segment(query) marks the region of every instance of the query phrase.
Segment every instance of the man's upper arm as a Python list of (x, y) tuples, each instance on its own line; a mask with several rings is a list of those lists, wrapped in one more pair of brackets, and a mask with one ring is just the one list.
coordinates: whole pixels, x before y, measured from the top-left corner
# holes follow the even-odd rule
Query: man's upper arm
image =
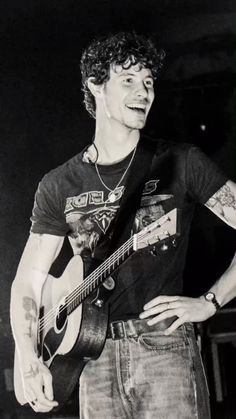
[(213, 212), (226, 223), (232, 227), (236, 229), (236, 184), (229, 179), (204, 205)]
[(56, 236), (47, 234), (39, 234), (31, 233), (27, 242), (18, 267), (17, 276), (20, 279), (25, 279), (29, 278), (29, 273), (36, 278), (44, 280), (53, 262), (56, 258), (60, 251), (65, 237), (60, 236)]

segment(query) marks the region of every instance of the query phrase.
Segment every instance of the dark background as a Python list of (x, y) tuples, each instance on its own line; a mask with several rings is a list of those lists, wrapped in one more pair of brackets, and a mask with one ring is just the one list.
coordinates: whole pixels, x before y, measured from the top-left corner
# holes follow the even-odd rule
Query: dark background
[[(89, 41), (98, 34), (134, 29), (143, 33), (152, 33), (167, 53), (166, 68), (157, 87), (156, 98), (146, 130), (149, 134), (173, 140), (195, 143), (220, 165), (230, 178), (236, 180), (235, 107), (235, 58), (236, 6), (234, 0), (149, 0), (141, 1), (121, 0), (117, 1), (101, 0), (80, 1), (70, 0), (0, 0), (0, 71), (1, 75), (0, 108), (0, 230), (0, 331), (1, 335), (0, 358), (0, 387), (1, 399), (0, 414), (4, 419), (33, 418), (37, 416), (19, 407), (15, 401), (12, 389), (13, 342), (9, 321), (9, 306), (10, 288), (30, 227), (30, 217), (35, 190), (42, 175), (78, 152), (83, 146), (91, 141), (95, 124), (83, 108), (79, 67), (80, 54)], [(189, 295), (197, 295), (207, 289), (226, 267), (234, 253), (235, 233), (204, 208), (197, 208), (192, 230), (188, 262), (185, 275), (186, 291)], [(213, 418), (236, 418), (236, 408), (234, 402), (235, 346), (226, 343), (221, 349), (221, 359), (225, 372), (224, 379), (228, 390), (223, 402), (216, 404), (214, 389), (211, 377), (211, 358), (206, 358), (212, 397)], [(73, 400), (61, 413), (62, 417), (76, 415), (76, 405)], [(228, 307), (235, 307), (234, 300)]]

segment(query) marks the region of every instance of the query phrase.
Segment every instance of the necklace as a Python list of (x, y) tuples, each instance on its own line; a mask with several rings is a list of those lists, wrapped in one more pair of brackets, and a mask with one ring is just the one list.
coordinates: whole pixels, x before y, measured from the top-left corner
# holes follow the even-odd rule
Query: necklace
[(95, 165), (96, 172), (99, 179), (102, 184), (109, 192), (107, 201), (105, 203), (109, 202), (110, 203), (114, 203), (116, 200), (116, 192), (119, 187), (121, 183), (125, 177), (131, 165), (135, 155), (136, 149), (138, 147), (135, 147), (132, 154), (131, 158), (128, 165), (125, 170), (115, 187), (112, 189), (107, 186), (103, 180), (99, 172), (99, 171), (96, 161), (94, 165)]

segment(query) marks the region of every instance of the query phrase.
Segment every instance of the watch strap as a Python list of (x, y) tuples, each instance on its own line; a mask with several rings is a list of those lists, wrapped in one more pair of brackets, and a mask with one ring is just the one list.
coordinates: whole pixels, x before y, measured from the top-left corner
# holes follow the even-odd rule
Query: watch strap
[[(206, 300), (206, 301), (211, 302), (213, 303), (216, 309), (216, 311), (219, 311), (221, 307), (219, 303), (216, 298), (215, 294), (212, 292), (210, 291), (206, 293), (205, 292), (204, 296)], [(207, 297), (209, 296), (210, 298)]]

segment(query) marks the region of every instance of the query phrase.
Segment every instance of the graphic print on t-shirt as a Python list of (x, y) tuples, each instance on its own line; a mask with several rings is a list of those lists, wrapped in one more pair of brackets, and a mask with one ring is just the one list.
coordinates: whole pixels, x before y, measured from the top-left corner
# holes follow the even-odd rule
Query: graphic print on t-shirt
[[(90, 191), (84, 192), (77, 196), (69, 197), (66, 200), (66, 204), (65, 211), (66, 221), (69, 225), (71, 230), (71, 237), (75, 240), (78, 253), (88, 250), (93, 256), (98, 241), (102, 235), (105, 235), (110, 225), (116, 214), (119, 207), (120, 199), (124, 192), (124, 186), (115, 189), (115, 202), (111, 203), (106, 199), (104, 199), (104, 191)], [(159, 180), (151, 180), (145, 183), (141, 203), (141, 207), (136, 214), (134, 224), (134, 233), (139, 231), (152, 222), (158, 219), (166, 213), (161, 202), (173, 197), (173, 195), (154, 195), (158, 186)]]
[(141, 207), (137, 212), (135, 218), (134, 228), (134, 232), (138, 232), (144, 228), (151, 223), (157, 220), (163, 216), (166, 212), (163, 205), (163, 202), (171, 198), (173, 198), (173, 195), (165, 194), (161, 195), (143, 196), (141, 200)]
[(84, 192), (77, 196), (67, 198), (65, 210), (66, 221), (69, 225), (71, 230), (71, 236), (76, 242), (77, 251), (80, 253), (84, 250), (89, 250), (93, 254), (99, 238), (106, 233), (119, 207), (119, 201), (124, 191), (124, 187), (118, 187), (114, 193), (115, 197), (115, 203), (109, 203), (108, 200), (104, 199), (104, 191), (92, 191)]

